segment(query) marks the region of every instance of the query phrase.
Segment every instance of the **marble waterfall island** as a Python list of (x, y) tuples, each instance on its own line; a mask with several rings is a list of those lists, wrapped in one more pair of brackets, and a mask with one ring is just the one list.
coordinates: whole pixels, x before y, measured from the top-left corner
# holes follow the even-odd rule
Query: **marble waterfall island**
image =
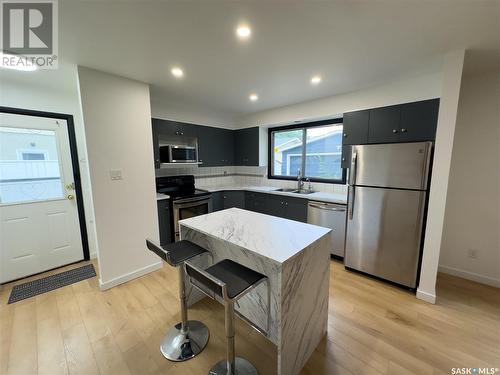
[[(326, 332), (328, 313), (330, 258), (331, 240), (329, 235), (330, 229), (281, 218), (235, 208), (215, 212), (180, 221), (181, 238), (189, 240), (212, 252), (215, 262), (225, 259), (230, 259), (267, 276), (270, 280), (271, 306), (270, 323), (268, 331), (267, 306), (267, 285), (262, 284), (240, 300), (236, 309), (243, 318), (262, 330), (267, 332), (266, 337), (277, 346), (277, 357), (276, 373), (280, 375), (293, 375), (299, 373)], [(188, 303), (192, 304), (204, 297), (201, 293), (191, 293)], [(206, 257), (197, 261), (200, 266), (208, 266)]]

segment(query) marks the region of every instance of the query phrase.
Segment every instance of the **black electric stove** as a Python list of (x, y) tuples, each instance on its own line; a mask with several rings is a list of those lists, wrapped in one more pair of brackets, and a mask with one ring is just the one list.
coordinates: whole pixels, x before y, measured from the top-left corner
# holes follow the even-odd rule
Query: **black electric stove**
[(171, 208), (169, 211), (171, 216), (169, 221), (171, 224), (170, 230), (173, 235), (174, 241), (180, 241), (180, 232), (179, 221), (185, 219), (205, 214), (212, 212), (211, 192), (206, 191), (195, 188), (195, 180), (193, 175), (182, 175), (180, 176), (168, 176), (156, 178), (156, 189), (158, 193), (167, 194), (171, 198), (169, 204)]
[(206, 191), (195, 188), (195, 180), (193, 175), (181, 175), (179, 176), (172, 176), (156, 177), (156, 191), (162, 194), (166, 194), (170, 196), (172, 200), (179, 200), (181, 199), (198, 197), (209, 196), (212, 194)]

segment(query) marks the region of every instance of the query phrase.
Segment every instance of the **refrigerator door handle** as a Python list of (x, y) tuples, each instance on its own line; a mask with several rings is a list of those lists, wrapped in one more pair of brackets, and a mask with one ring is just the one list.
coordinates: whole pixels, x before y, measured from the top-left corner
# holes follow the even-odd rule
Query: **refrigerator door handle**
[(352, 220), (353, 218), (353, 214), (355, 195), (355, 187), (353, 186), (349, 186), (348, 203), (348, 216), (349, 220)]
[(354, 185), (356, 181), (356, 175), (357, 157), (357, 153), (355, 150), (352, 154), (351, 161), (351, 167), (349, 173), (349, 183), (350, 185)]

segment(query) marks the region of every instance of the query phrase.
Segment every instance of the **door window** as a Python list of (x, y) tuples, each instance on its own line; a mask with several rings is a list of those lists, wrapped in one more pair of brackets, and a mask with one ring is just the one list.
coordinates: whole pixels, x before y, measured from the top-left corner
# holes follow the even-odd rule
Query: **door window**
[(57, 140), (55, 131), (21, 128), (0, 127), (0, 204), (11, 204), (25, 202), (41, 201), (55, 199), (60, 199), (64, 197), (64, 192), (62, 184)]

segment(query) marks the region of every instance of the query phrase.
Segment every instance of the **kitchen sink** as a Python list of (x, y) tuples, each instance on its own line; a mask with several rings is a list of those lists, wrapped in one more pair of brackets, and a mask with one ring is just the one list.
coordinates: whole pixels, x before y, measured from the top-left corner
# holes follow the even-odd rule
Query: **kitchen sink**
[(293, 191), (294, 193), (301, 194), (311, 194), (315, 192), (316, 191), (310, 190), (302, 189), (304, 190), (297, 190)]
[(286, 192), (300, 194), (310, 194), (316, 192), (312, 190), (303, 189), (301, 190), (290, 188), (281, 188), (276, 190), (276, 191), (282, 192)]

